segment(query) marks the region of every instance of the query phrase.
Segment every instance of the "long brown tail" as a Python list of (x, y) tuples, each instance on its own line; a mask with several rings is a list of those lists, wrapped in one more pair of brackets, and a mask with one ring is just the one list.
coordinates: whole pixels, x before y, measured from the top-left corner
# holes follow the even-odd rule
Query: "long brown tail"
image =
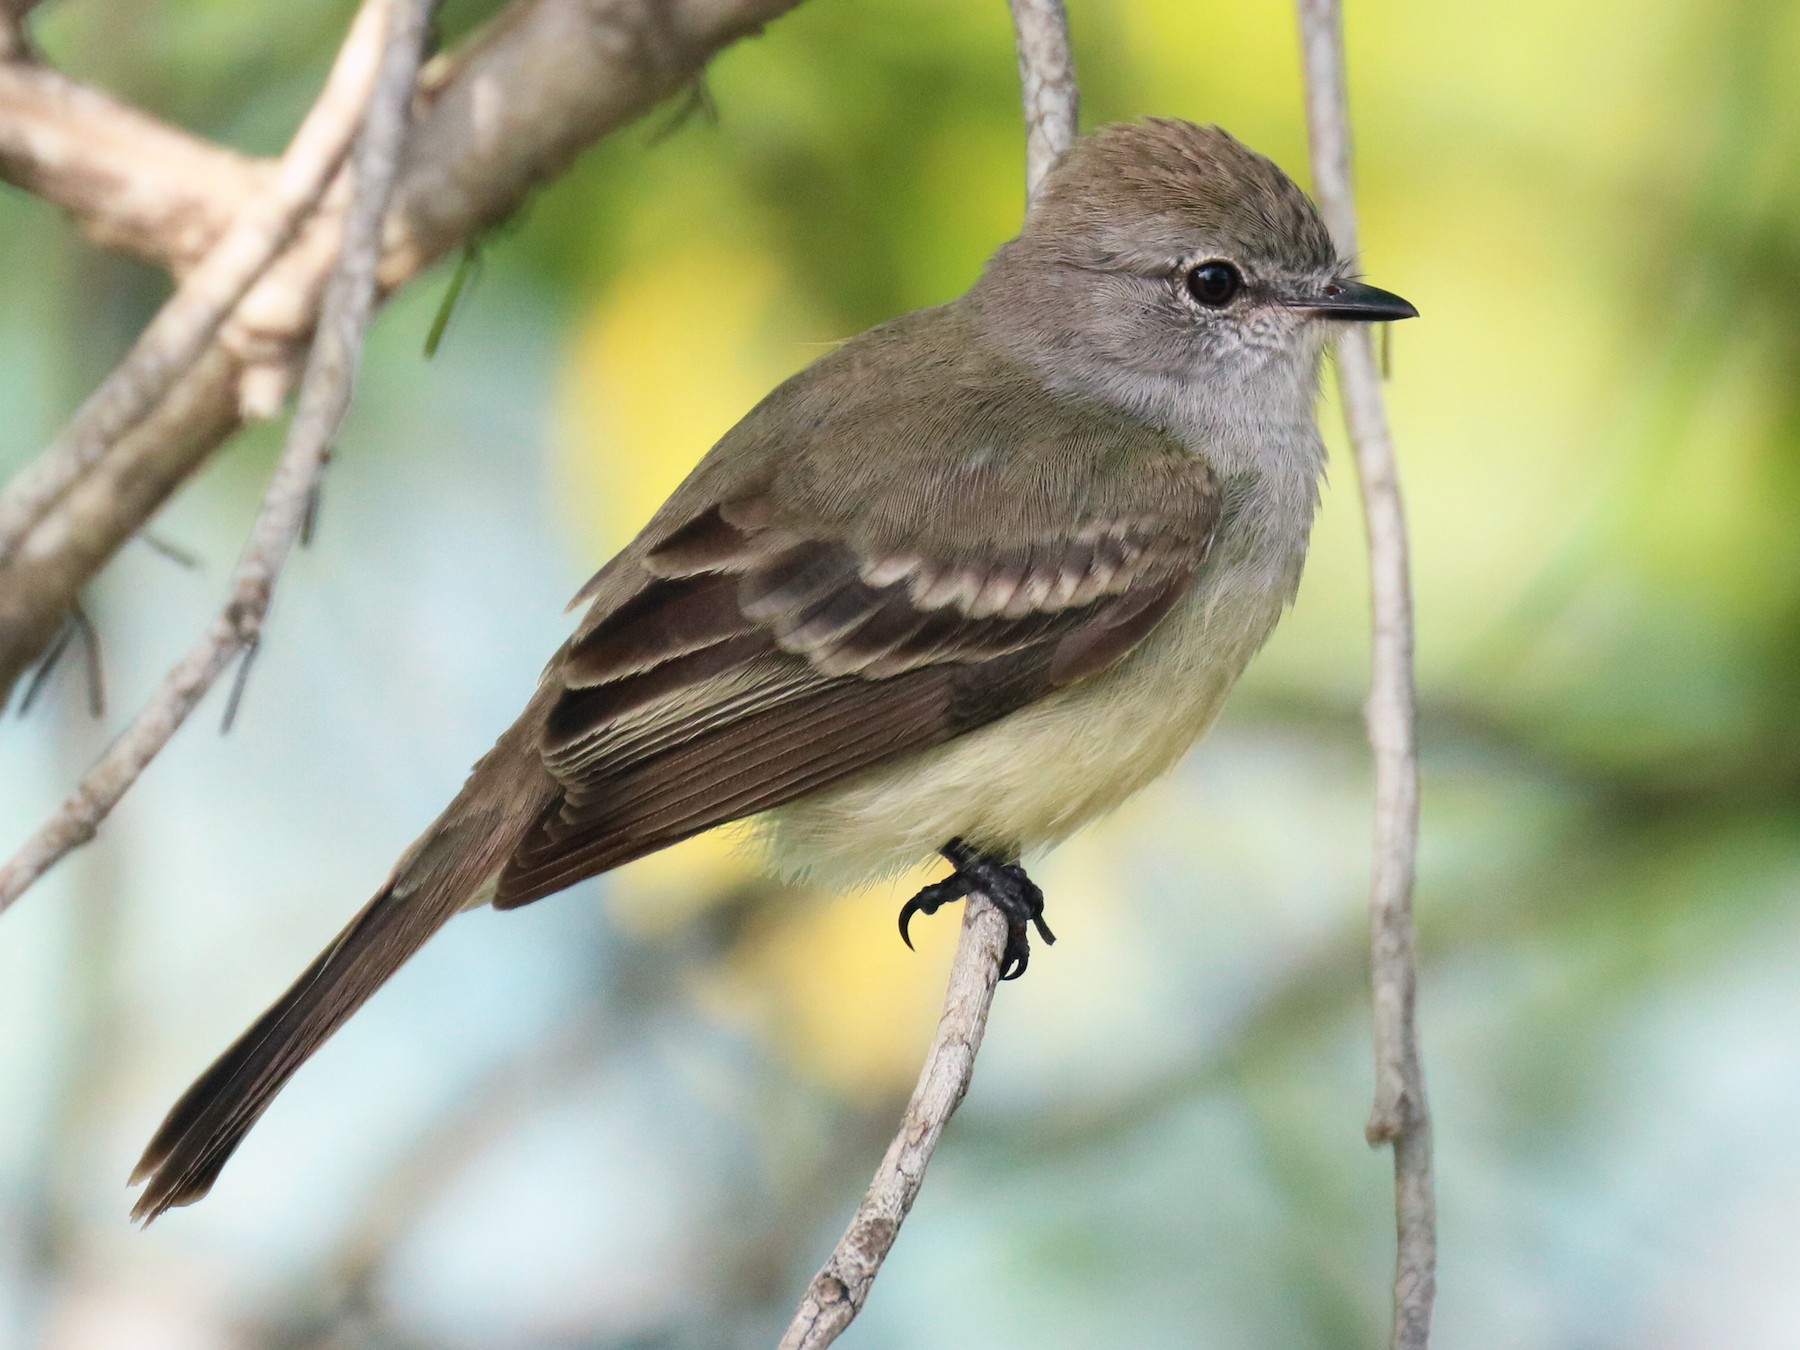
[(542, 806), (532, 783), (501, 768), (505, 739), (451, 807), (404, 857), (387, 883), (280, 999), (201, 1075), (172, 1108), (133, 1172), (131, 1184), (147, 1183), (131, 1214), (146, 1224), (170, 1208), (190, 1204), (204, 1196), (237, 1146), (295, 1072), (366, 1000), (470, 900), (504, 860), (522, 828)]

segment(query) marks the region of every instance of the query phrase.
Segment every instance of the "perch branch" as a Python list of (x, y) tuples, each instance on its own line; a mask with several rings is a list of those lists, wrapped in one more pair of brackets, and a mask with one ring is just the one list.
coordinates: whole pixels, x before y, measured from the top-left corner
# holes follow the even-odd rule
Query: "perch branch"
[[(922, 1185), (924, 1174), (949, 1119), (967, 1092), (986, 1025), (1006, 943), (1006, 923), (986, 895), (973, 891), (967, 899), (963, 926), (936, 1035), (899, 1128), (848, 1228), (807, 1290), (777, 1350), (818, 1350), (832, 1344), (858, 1315)], [(1027, 136), (1027, 187), (1034, 198), (1048, 170), (1075, 139), (1078, 95), (1063, 0), (1010, 0), (1015, 26)]]
[[(1396, 462), (1383, 401), (1373, 335), (1365, 326), (1351, 326), (1338, 343), (1338, 381), (1363, 495), (1370, 558), (1373, 619), (1371, 691), (1365, 714), (1376, 767), (1376, 833), (1370, 907), (1376, 1097), (1366, 1131), (1370, 1143), (1392, 1145), (1395, 1171), (1397, 1243), (1392, 1346), (1397, 1350), (1424, 1350), (1428, 1346), (1436, 1275), (1435, 1204), (1430, 1120), (1416, 1026), (1417, 944), (1412, 904), (1418, 834), (1419, 788), (1413, 655), (1414, 641), (1406, 524)], [(1322, 212), (1341, 256), (1357, 257), (1357, 234), (1340, 0), (1299, 0), (1313, 177)]]
[(9, 485), (0, 500), (0, 565), (13, 556), (26, 533), (124, 433), (143, 420), (198, 357), (241, 297), (291, 237), (303, 217), (313, 208), (347, 151), (369, 97), (379, 59), (382, 0), (365, 0), (344, 42), (324, 90), (301, 125), (264, 191), (252, 198), (139, 337), (122, 363), (107, 376), (55, 442)]
[(1006, 944), (1006, 921), (986, 897), (976, 893), (969, 897), (940, 1022), (920, 1076), (897, 1132), (848, 1228), (808, 1288), (778, 1350), (818, 1350), (832, 1344), (859, 1313), (921, 1187), (925, 1171), (947, 1123), (968, 1089), (997, 983), (1000, 960)]
[(0, 912), (71, 848), (93, 837), (99, 823), (176, 731), (229, 664), (258, 635), (284, 563), (299, 534), (309, 498), (348, 404), (375, 296), (383, 222), (397, 174), (428, 16), (435, 0), (376, 0), (382, 30), (379, 65), (356, 138), (352, 164), (354, 187), (338, 257), (324, 297), (317, 341), (313, 346), (284, 448), (236, 572), (223, 610), (128, 729), (109, 747), (61, 809), (0, 872)]

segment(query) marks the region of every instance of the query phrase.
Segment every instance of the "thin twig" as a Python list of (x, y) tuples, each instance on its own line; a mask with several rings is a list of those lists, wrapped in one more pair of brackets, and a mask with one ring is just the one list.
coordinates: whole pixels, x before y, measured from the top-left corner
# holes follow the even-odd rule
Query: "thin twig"
[[(722, 48), (763, 28), (800, 0), (514, 0), (452, 53), (434, 59), (421, 77), (406, 162), (390, 210), (380, 279), (384, 294), (412, 279), (432, 261), (484, 236), (592, 145), (690, 83)], [(335, 186), (289, 247), (252, 286), (204, 353), (161, 402), (62, 498), (0, 571), (0, 698), (52, 642), (63, 615), (99, 570), (245, 419), (247, 403), (262, 411), (275, 407), (315, 331), (319, 294), (339, 252), (343, 196)], [(272, 170), (160, 123), (42, 67), (0, 62), (0, 177), (69, 210), (91, 237), (181, 272), (206, 252)]]
[(92, 838), (99, 824), (190, 714), (213, 683), (243, 648), (257, 639), (283, 565), (298, 536), (310, 492), (347, 406), (375, 296), (382, 224), (398, 170), (426, 22), (434, 0), (381, 0), (385, 28), (378, 74), (356, 140), (353, 158), (354, 194), (344, 227), (342, 248), (325, 293), (319, 324), (286, 442), (234, 576), (225, 607), (124, 734), (111, 745), (54, 817), (0, 871), (0, 913), (69, 850)]
[(1077, 130), (1078, 91), (1064, 0), (1009, 0), (1013, 16), (1027, 135), (1027, 179), (1033, 196), (1052, 165), (1073, 141)]
[[(847, 1230), (809, 1286), (778, 1350), (818, 1350), (833, 1343), (858, 1315), (920, 1189), (926, 1169), (950, 1117), (968, 1090), (993, 998), (1006, 941), (1006, 923), (987, 896), (973, 891), (967, 898), (963, 927), (936, 1036), (898, 1130)], [(1034, 198), (1049, 170), (1070, 145), (1076, 133), (1078, 97), (1064, 0), (1009, 0), (1014, 20), (1027, 134), (1027, 193)]]
[(196, 361), (233, 308), (293, 236), (302, 219), (315, 206), (346, 154), (368, 100), (380, 58), (380, 23), (386, 0), (365, 0), (344, 41), (324, 89), (299, 128), (264, 191), (250, 198), (231, 226), (185, 278), (119, 364), (101, 383), (50, 447), (14, 479), (0, 498), (0, 565), (16, 552), (31, 528), (114, 443), (153, 410), (177, 380)]
[(1000, 961), (1007, 941), (1007, 922), (983, 894), (970, 895), (937, 1032), (900, 1126), (846, 1232), (808, 1288), (778, 1350), (818, 1350), (833, 1343), (859, 1313), (921, 1187), (925, 1171), (947, 1123), (968, 1089), (996, 986)]
[[(1365, 714), (1376, 767), (1376, 833), (1370, 907), (1376, 1084), (1374, 1105), (1366, 1130), (1370, 1145), (1391, 1144), (1394, 1152), (1397, 1240), (1392, 1346), (1397, 1350), (1423, 1350), (1428, 1345), (1436, 1276), (1435, 1204), (1430, 1119), (1416, 1028), (1417, 960), (1412, 900), (1418, 835), (1419, 787), (1413, 654), (1413, 620), (1405, 513), (1372, 335), (1364, 326), (1352, 326), (1338, 342), (1338, 381), (1363, 496), (1370, 557), (1373, 618), (1371, 691)], [(1314, 183), (1322, 212), (1340, 254), (1351, 259), (1358, 253), (1340, 0), (1299, 0)]]
[[(229, 691), (220, 724), (220, 735), (227, 735), (233, 730), (255, 661), (260, 652), (260, 636), (250, 638), (243, 646), (236, 674)], [(304, 542), (304, 523), (300, 534)]]

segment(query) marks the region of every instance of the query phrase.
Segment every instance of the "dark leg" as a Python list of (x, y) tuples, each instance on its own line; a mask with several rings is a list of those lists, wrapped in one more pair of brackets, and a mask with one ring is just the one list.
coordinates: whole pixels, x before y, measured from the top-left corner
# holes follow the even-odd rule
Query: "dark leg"
[(915, 913), (933, 914), (946, 903), (961, 899), (976, 889), (989, 897), (1008, 920), (1009, 934), (1001, 965), (1000, 979), (1013, 979), (1023, 974), (1029, 962), (1028, 925), (1034, 925), (1047, 945), (1056, 941), (1043, 918), (1044, 899), (1042, 893), (1017, 862), (979, 851), (959, 838), (949, 841), (940, 852), (957, 868), (951, 876), (924, 888), (904, 905), (899, 916), (900, 935), (910, 948), (909, 923)]

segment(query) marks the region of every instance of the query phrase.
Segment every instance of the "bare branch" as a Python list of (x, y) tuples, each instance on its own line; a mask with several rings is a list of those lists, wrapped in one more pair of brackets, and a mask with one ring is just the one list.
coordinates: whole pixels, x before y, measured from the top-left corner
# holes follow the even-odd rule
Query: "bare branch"
[(174, 490), (238, 424), (236, 389), (241, 367), (236, 357), (214, 345), (175, 386), (151, 415), (122, 439), (29, 534), (18, 556), (0, 571), (0, 699), (52, 638), (66, 609), (75, 602), (106, 560), (127, 541)]
[(833, 1343), (857, 1316), (919, 1192), (926, 1169), (946, 1125), (968, 1089), (990, 1009), (1007, 936), (1006, 920), (983, 894), (970, 894), (938, 1029), (901, 1124), (845, 1234), (809, 1286), (778, 1350), (818, 1350)]
[(1064, 0), (1009, 0), (1013, 16), (1027, 132), (1027, 178), (1033, 196), (1048, 170), (1073, 141), (1077, 131), (1078, 91)]
[[(421, 82), (420, 111), (385, 231), (387, 247), (379, 275), (383, 291), (392, 290), (437, 258), (470, 242), (566, 167), (590, 142), (628, 122), (696, 78), (715, 52), (794, 6), (799, 0), (518, 0), (456, 56), (435, 62)], [(307, 350), (325, 277), (338, 253), (342, 209), (335, 190), (287, 251), (252, 287), (206, 351), (146, 420), (116, 444), (24, 539), (12, 561), (0, 569), (0, 699), (53, 639), (63, 615), (91, 578), (242, 419), (246, 372), (255, 372), (259, 413), (272, 413), (280, 404), (288, 370)], [(78, 137), (55, 162), (25, 156), (29, 173), (73, 197), (86, 169)], [(138, 175), (120, 187), (164, 206), (183, 199), (179, 185)], [(234, 215), (242, 199), (216, 182), (221, 200), (192, 208), (212, 222), (208, 243)], [(5, 133), (7, 67), (0, 66), (0, 171), (21, 182)], [(103, 193), (88, 194), (90, 233), (110, 229)], [(112, 130), (123, 111), (114, 103), (98, 129)], [(258, 182), (267, 166), (250, 166)]]
[[(1370, 557), (1373, 616), (1371, 692), (1365, 716), (1376, 765), (1376, 838), (1371, 900), (1371, 936), (1376, 1084), (1374, 1105), (1366, 1132), (1371, 1145), (1391, 1144), (1394, 1151), (1397, 1247), (1392, 1346), (1397, 1350), (1423, 1350), (1428, 1345), (1436, 1275), (1435, 1203), (1430, 1119), (1416, 1028), (1417, 958), (1412, 902), (1418, 835), (1419, 783), (1413, 662), (1413, 617), (1404, 508), (1372, 335), (1366, 326), (1354, 325), (1338, 341), (1338, 382), (1363, 494)], [(1337, 248), (1344, 257), (1357, 256), (1357, 235), (1340, 0), (1299, 0), (1315, 190)]]
[(320, 323), (284, 449), (232, 581), (225, 608), (129, 728), (101, 757), (57, 815), (0, 871), (0, 913), (67, 851), (93, 837), (98, 825), (183, 722), (234, 657), (258, 635), (282, 567), (297, 538), (313, 486), (349, 402), (364, 337), (374, 305), (382, 228), (399, 165), (427, 19), (435, 0), (379, 0), (383, 33), (379, 70), (356, 141), (353, 162), (354, 193), (344, 227), (341, 253), (327, 286)]
[[(818, 1350), (833, 1343), (859, 1313), (921, 1187), (925, 1171), (949, 1119), (968, 1090), (989, 1013), (1007, 940), (1006, 922), (987, 896), (971, 891), (936, 1036), (899, 1128), (846, 1232), (808, 1288), (777, 1350)], [(1035, 197), (1047, 172), (1075, 138), (1078, 99), (1064, 0), (1010, 0), (1014, 19), (1027, 130), (1027, 181), (1029, 194)]]
[(93, 241), (180, 273), (191, 267), (265, 182), (270, 166), (192, 136), (44, 66), (18, 61), (0, 61), (0, 178), (65, 210)]
[(112, 444), (147, 415), (198, 357), (241, 297), (291, 237), (304, 215), (313, 208), (347, 151), (368, 98), (380, 57), (382, 0), (365, 0), (344, 42), (325, 87), (293, 139), (265, 190), (251, 198), (225, 233), (181, 284), (134, 344), (124, 361), (110, 373), (51, 447), (13, 481), (0, 498), (0, 565), (14, 555), (26, 532)]

